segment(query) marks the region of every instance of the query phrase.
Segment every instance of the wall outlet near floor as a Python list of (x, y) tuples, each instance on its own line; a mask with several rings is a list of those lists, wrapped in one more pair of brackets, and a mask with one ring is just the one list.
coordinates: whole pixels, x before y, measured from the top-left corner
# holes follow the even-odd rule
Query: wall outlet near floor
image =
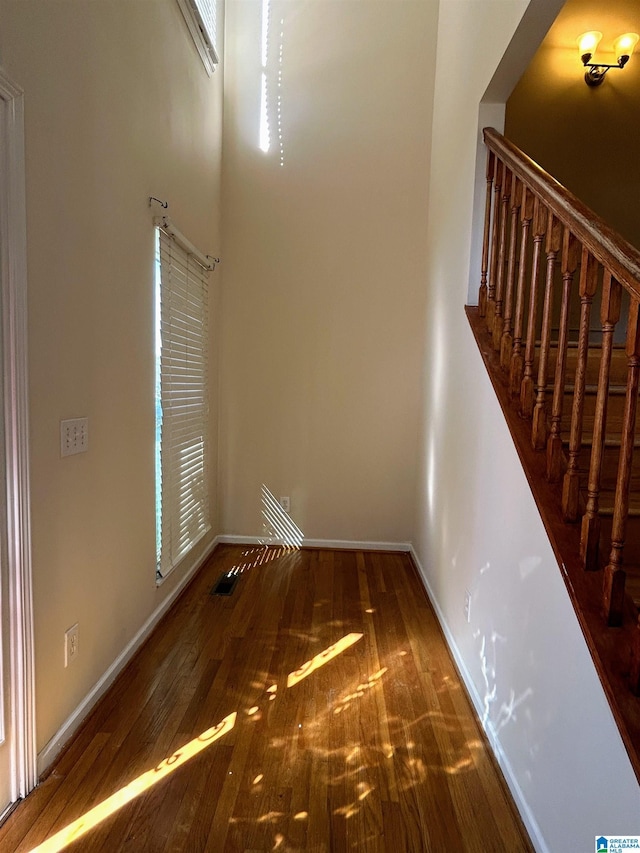
[(61, 456), (63, 457), (88, 451), (88, 417), (80, 418), (60, 420), (61, 442)]
[(65, 632), (65, 668), (69, 666), (74, 661), (78, 655), (79, 650), (78, 641), (78, 622)]
[(283, 511), (289, 513), (290, 511), (290, 496), (281, 496), (279, 500), (280, 506)]
[(467, 623), (470, 623), (471, 619), (470, 620), (471, 614), (471, 594), (469, 590), (465, 590), (464, 603), (464, 612), (465, 618)]

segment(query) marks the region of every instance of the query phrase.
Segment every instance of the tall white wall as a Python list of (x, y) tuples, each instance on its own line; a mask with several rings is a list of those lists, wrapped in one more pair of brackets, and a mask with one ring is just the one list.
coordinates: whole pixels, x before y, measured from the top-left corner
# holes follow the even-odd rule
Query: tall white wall
[[(640, 790), (604, 696), (507, 429), (462, 309), (467, 295), (479, 102), (528, 4), (523, 0), (441, 0), (438, 33), (438, 61), (435, 87), (427, 249), (427, 303), (425, 376), (415, 543), (422, 570), (459, 663), (539, 851), (584, 851), (593, 849), (595, 834), (640, 834)], [(471, 622), (467, 625), (463, 611), (465, 591), (471, 592)], [(555, 10), (547, 3), (551, 23)], [(545, 2), (531, 1), (544, 11)]]
[(220, 490), (224, 533), (262, 535), (261, 488), (264, 483), (275, 496), (290, 495), (292, 517), (307, 538), (318, 539), (406, 542), (410, 538), (413, 518), (421, 364), (430, 125), (435, 53), (437, 2), (368, 0), (362, 2), (283, 0), (269, 2), (268, 64), (271, 84), (268, 116), (273, 144), (266, 153), (259, 148), (263, 4), (257, 0), (230, 0), (227, 5), (224, 158), (224, 273), (221, 395)]
[[(31, 460), (37, 723), (38, 750), (50, 740), (184, 575), (180, 566), (158, 590), (155, 583), (153, 215), (147, 200), (150, 194), (170, 201), (169, 214), (194, 243), (211, 252), (219, 248), (222, 73), (207, 77), (175, 0), (54, 0), (0, 0), (0, 65), (25, 92)], [(60, 418), (89, 417), (89, 449), (86, 454), (60, 459)], [(79, 657), (68, 669), (64, 669), (63, 632), (79, 621)]]

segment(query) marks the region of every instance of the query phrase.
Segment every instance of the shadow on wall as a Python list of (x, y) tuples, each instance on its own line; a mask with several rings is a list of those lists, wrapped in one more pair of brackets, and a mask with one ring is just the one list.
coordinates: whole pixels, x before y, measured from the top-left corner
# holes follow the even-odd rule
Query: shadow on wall
[[(473, 637), (478, 649), (481, 671), (484, 687), (482, 721), (483, 728), (490, 727), (496, 737), (511, 722), (517, 720), (517, 713), (520, 706), (533, 696), (533, 689), (529, 686), (517, 696), (514, 688), (509, 688), (508, 699), (500, 701), (499, 664), (500, 647), (507, 644), (508, 638), (495, 629), (483, 632), (479, 627), (473, 630)], [(520, 562), (520, 576), (523, 581), (542, 563), (540, 557), (531, 557)], [(482, 579), (491, 571), (491, 565), (488, 561), (478, 570), (478, 577)], [(479, 597), (477, 591), (473, 598)], [(476, 609), (472, 606), (471, 613)]]

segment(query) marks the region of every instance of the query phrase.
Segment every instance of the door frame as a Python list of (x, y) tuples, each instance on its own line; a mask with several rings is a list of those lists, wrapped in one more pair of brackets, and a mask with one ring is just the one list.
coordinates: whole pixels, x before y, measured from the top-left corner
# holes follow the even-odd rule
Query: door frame
[(4, 431), (4, 445), (6, 480), (6, 518), (0, 518), (0, 533), (5, 539), (6, 546), (10, 619), (9, 671), (6, 682), (11, 688), (9, 708), (12, 736), (9, 744), (12, 771), (11, 790), (13, 803), (24, 796), (37, 784), (35, 725), (35, 695), (30, 506), (28, 427), (27, 321), (26, 207), (25, 200), (24, 98), (22, 90), (0, 69), (0, 131), (4, 137), (0, 152), (0, 294), (2, 332), (2, 345), (0, 353), (2, 377), (2, 411)]

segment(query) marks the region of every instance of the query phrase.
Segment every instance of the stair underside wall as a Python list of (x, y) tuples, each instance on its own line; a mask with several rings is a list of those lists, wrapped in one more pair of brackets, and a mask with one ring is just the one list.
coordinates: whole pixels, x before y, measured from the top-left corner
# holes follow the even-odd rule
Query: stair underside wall
[[(498, 756), (505, 761), (548, 850), (590, 849), (594, 836), (607, 831), (640, 833), (640, 791), (503, 416), (470, 332), (460, 329), (465, 345), (450, 355), (449, 368), (464, 357), (467, 378), (462, 387), (450, 382), (431, 418), (435, 455), (425, 463), (433, 484), (433, 502), (426, 505), (424, 537), (427, 544), (420, 557), (427, 581), (471, 682), (471, 692), (480, 697), (480, 711), (491, 738), (496, 738)], [(471, 593), (470, 624), (464, 620), (465, 591)]]

